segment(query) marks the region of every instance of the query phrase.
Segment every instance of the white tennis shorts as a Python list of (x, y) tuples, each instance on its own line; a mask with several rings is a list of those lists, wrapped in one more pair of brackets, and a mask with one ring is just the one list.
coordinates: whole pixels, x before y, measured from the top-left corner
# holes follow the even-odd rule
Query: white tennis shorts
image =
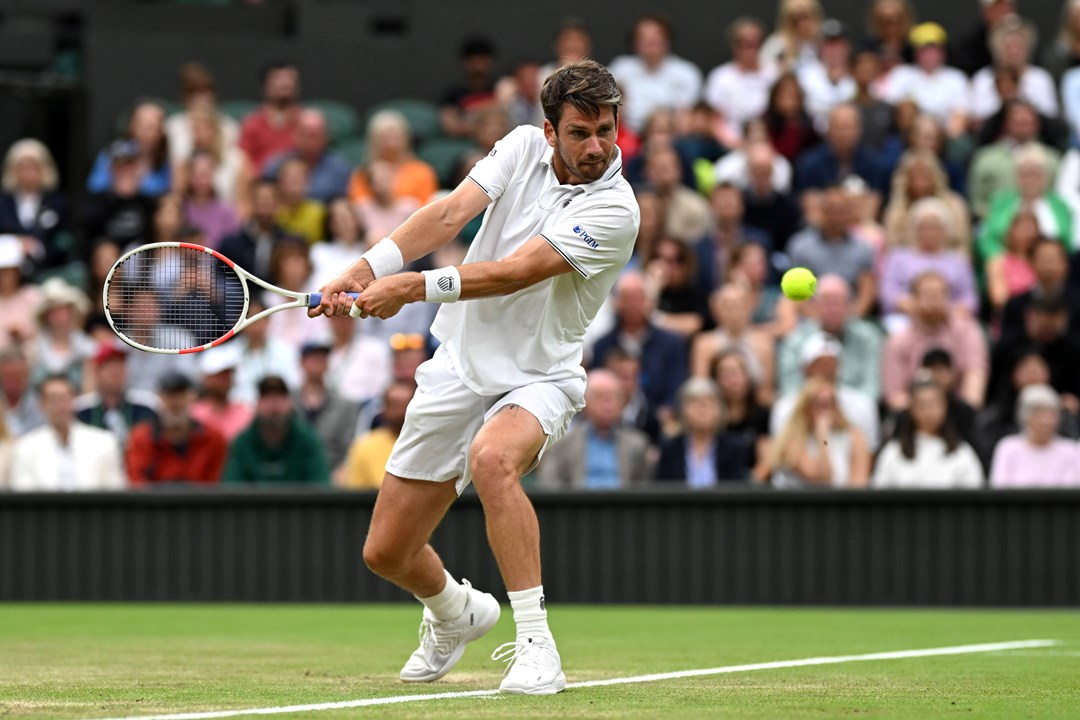
[(483, 424), (504, 406), (516, 403), (537, 418), (547, 438), (537, 459), (553, 444), (563, 437), (573, 416), (584, 407), (585, 379), (573, 378), (558, 381), (532, 383), (501, 395), (487, 396), (478, 394), (464, 384), (455, 369), (448, 351), (440, 347), (432, 358), (421, 365), (416, 372), (417, 391), (407, 410), (404, 425), (386, 466), (388, 472), (401, 478), (439, 482), (455, 481), (458, 495), (470, 484), (468, 455), (472, 441)]

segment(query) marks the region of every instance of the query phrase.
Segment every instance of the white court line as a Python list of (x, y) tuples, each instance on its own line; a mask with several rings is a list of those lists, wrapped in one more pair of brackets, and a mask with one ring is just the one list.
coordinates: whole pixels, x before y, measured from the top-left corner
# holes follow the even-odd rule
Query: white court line
[[(810, 658), (680, 671), (574, 683), (567, 684), (567, 689), (643, 683), (685, 678), (765, 670), (859, 662), (982, 653), (1050, 647), (1061, 643), (1056, 640), (1035, 639), (1030, 640), (872, 653), (868, 654)], [(184, 713), (109, 719), (114, 720), (213, 720), (233, 717), (312, 712), (427, 701), (497, 696), (499, 690), (480, 690), (383, 697), (314, 704), (235, 710)]]

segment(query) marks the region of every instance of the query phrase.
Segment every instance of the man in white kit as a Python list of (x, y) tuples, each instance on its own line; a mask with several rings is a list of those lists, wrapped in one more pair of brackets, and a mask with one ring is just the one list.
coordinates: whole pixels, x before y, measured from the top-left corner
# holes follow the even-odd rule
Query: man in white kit
[[(535, 512), (519, 480), (566, 431), (569, 421), (584, 405), (585, 374), (580, 367), (584, 334), (630, 256), (639, 226), (638, 205), (622, 173), (621, 155), (615, 144), (621, 95), (611, 74), (595, 61), (587, 60), (562, 67), (546, 80), (541, 96), (546, 122), (543, 130), (523, 125), (505, 136), (452, 193), (422, 208), (323, 289), (323, 304), (310, 314), (391, 317), (407, 302), (444, 302), (431, 328), (442, 344), (434, 357), (417, 370), (418, 389), (387, 465), (364, 550), (365, 563), (376, 573), (412, 593), (425, 605), (419, 646), (400, 671), (402, 680), (418, 682), (440, 679), (458, 662), (467, 643), (482, 636), (496, 623), (501, 609), (494, 597), (453, 579), (427, 541), (458, 494), (472, 481), (484, 507), (489, 541), (507, 588), (517, 630), (516, 640), (499, 647), (491, 657), (510, 663), (499, 689), (512, 694), (552, 694), (566, 687), (560, 659), (548, 625), (541, 576), (539, 530)], [(483, 224), (462, 265), (417, 273), (397, 273), (404, 265), (451, 241), (465, 224), (486, 207)], [(347, 291), (362, 291), (354, 305)]]

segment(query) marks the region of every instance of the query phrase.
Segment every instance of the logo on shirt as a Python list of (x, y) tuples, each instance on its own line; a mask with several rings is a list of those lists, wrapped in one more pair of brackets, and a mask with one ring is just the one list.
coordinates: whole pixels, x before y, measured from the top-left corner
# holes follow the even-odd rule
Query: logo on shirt
[(440, 291), (445, 292), (452, 292), (454, 288), (454, 279), (451, 277), (445, 276), (439, 278), (437, 281), (437, 285)]
[(583, 239), (588, 246), (594, 249), (598, 248), (598, 243), (586, 230), (579, 225), (575, 225), (572, 229), (574, 233)]

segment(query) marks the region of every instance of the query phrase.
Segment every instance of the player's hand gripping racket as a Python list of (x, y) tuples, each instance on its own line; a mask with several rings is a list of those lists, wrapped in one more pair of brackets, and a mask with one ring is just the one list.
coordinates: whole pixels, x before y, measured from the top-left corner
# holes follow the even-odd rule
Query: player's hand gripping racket
[[(199, 352), (223, 343), (246, 327), (273, 313), (289, 309), (318, 307), (321, 302), (321, 293), (298, 293), (275, 286), (253, 275), (216, 251), (198, 244), (175, 242), (146, 244), (126, 253), (114, 264), (105, 280), (103, 291), (104, 310), (111, 327), (124, 342), (139, 350), (165, 354), (185, 354)], [(250, 298), (249, 282), (292, 300), (247, 317)], [(354, 300), (357, 293), (349, 293)]]

